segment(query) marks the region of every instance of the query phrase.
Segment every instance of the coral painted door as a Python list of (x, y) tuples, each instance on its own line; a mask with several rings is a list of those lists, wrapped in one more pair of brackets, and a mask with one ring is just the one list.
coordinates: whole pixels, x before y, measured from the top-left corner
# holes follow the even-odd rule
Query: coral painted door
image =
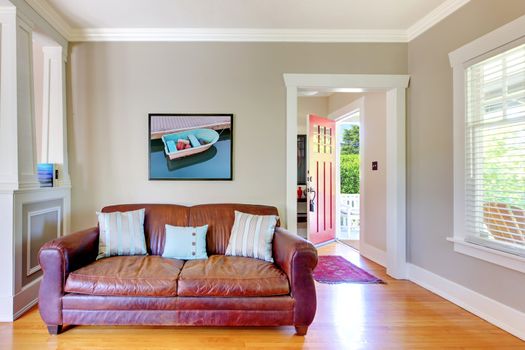
[(308, 173), (307, 175), (309, 195), (309, 200), (307, 204), (308, 216), (308, 239), (315, 244), (323, 243), (335, 239), (335, 168), (336, 164), (335, 135), (335, 121), (312, 114), (309, 117)]

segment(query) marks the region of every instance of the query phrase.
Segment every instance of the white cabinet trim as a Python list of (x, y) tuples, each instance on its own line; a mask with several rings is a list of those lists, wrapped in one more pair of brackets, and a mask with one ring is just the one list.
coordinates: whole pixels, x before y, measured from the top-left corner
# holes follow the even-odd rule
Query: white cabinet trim
[(32, 218), (39, 215), (56, 212), (57, 214), (57, 227), (56, 238), (60, 238), (61, 234), (62, 218), (61, 207), (51, 207), (44, 209), (35, 211), (31, 211), (27, 213), (27, 233), (26, 256), (26, 276), (30, 276), (36, 272), (41, 270), (40, 264), (31, 267), (31, 236), (32, 232), (31, 227)]

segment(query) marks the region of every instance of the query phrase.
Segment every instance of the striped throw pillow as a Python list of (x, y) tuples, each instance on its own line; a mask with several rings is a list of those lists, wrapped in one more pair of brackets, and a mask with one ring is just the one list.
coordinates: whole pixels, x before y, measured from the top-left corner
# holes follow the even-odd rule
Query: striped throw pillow
[(127, 212), (97, 213), (99, 226), (99, 253), (97, 259), (110, 256), (133, 255), (146, 255), (147, 253), (144, 230), (145, 209), (141, 209)]
[(272, 242), (278, 217), (274, 215), (253, 215), (235, 211), (235, 220), (233, 225), (229, 242), (226, 251), (226, 255), (235, 256), (251, 257), (264, 260), (269, 262), (273, 262), (272, 251)]

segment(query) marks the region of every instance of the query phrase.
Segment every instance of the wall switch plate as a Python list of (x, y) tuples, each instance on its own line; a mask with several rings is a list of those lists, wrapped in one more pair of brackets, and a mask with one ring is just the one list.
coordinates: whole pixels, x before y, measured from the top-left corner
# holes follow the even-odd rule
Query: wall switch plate
[(377, 161), (373, 161), (372, 164), (372, 169), (373, 171), (377, 171), (378, 169), (378, 163)]

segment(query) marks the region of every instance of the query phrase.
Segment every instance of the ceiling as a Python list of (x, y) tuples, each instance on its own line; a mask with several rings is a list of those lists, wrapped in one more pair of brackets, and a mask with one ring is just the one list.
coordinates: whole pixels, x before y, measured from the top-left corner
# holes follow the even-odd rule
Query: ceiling
[[(275, 40), (253, 40), (261, 41), (349, 41), (357, 35), (370, 37), (365, 41), (406, 41), (411, 32), (424, 30), (468, 2), (469, 0), (256, 0), (45, 0), (26, 0), (36, 11), (40, 13), (60, 31), (74, 38), (79, 38), (99, 35), (99, 39), (108, 34), (134, 35), (147, 33), (149, 36), (170, 33), (182, 33), (201, 34), (216, 33), (229, 35), (248, 34), (252, 36), (273, 34)], [(278, 40), (280, 35), (290, 35), (289, 40)], [(305, 36), (305, 40), (292, 40), (301, 35)], [(333, 39), (322, 40), (322, 35)]]
[(298, 96), (303, 97), (329, 97), (335, 94), (359, 94), (367, 92), (384, 91), (381, 89), (378, 90), (374, 89), (352, 88), (298, 88)]
[(88, 28), (130, 28), (134, 27), (177, 28), (304, 28), (321, 29), (406, 29), (443, 2), (443, 0), (289, 0), (121, 0), (47, 0), (73, 27)]

